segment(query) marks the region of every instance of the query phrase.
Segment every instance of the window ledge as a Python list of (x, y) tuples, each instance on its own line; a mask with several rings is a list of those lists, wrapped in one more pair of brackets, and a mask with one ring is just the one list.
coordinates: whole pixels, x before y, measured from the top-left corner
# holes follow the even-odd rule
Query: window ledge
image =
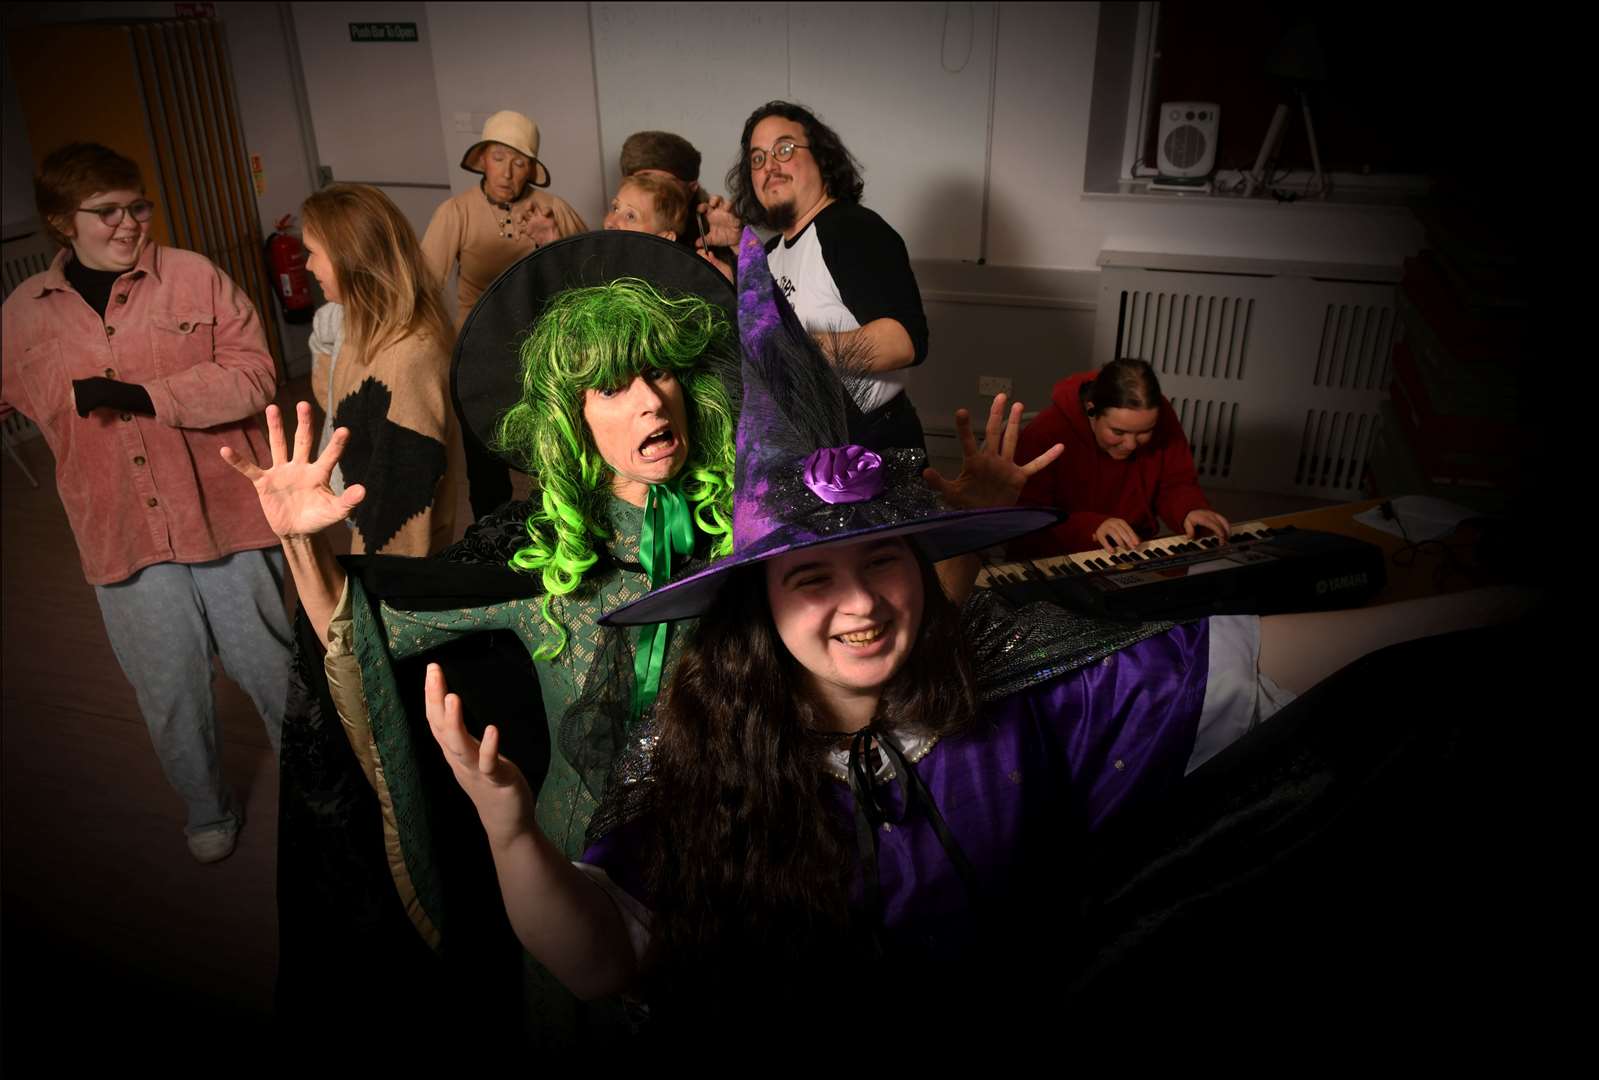
[(1193, 273), (1211, 273), (1263, 277), (1292, 277), (1361, 282), (1396, 283), (1402, 278), (1402, 267), (1389, 265), (1250, 258), (1243, 257), (1105, 250), (1097, 257), (1097, 266), (1107, 269), (1138, 269)]
[(1328, 197), (1320, 198), (1299, 194), (1292, 201), (1281, 201), (1267, 192), (1258, 192), (1250, 197), (1218, 191), (1210, 193), (1151, 190), (1149, 180), (1122, 180), (1107, 190), (1084, 191), (1081, 196), (1084, 201), (1127, 202), (1174, 202), (1256, 207), (1264, 209), (1307, 207), (1338, 209), (1377, 210), (1407, 215), (1419, 196), (1410, 188), (1337, 186)]

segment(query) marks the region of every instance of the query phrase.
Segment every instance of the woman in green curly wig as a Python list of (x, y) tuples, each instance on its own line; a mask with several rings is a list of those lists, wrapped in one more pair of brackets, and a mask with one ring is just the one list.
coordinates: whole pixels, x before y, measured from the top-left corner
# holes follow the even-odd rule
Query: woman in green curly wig
[(734, 417), (726, 376), (736, 373), (736, 347), (725, 313), (697, 295), (667, 296), (640, 278), (623, 278), (605, 285), (569, 290), (554, 298), (521, 348), (522, 396), (497, 425), (498, 449), (519, 458), (524, 469), (537, 478), (534, 509), (526, 521), (529, 542), (510, 559), (514, 569), (539, 575), (544, 589), (543, 615), (558, 634), (534, 652), (535, 659), (553, 659), (565, 647), (567, 635), (551, 608), (559, 599), (580, 590), (613, 526), (612, 499), (646, 508), (640, 554), (653, 587), (670, 575), (670, 554), (685, 555), (698, 548), (712, 557), (730, 552)]
[[(402, 744), (383, 735), (400, 727), (400, 693), (385, 693), (396, 664), (484, 631), (510, 631), (533, 658), (548, 737), (538, 816), (553, 838), (574, 854), (580, 850), (619, 732), (566, 731), (562, 721), (585, 685), (602, 643), (598, 614), (665, 582), (691, 558), (713, 558), (731, 550), (735, 415), (727, 380), (737, 385), (737, 345), (727, 310), (701, 295), (624, 276), (553, 294), (520, 348), (519, 384), (494, 427), (493, 448), (535, 477), (532, 497), (479, 520), (463, 539), (428, 564), (472, 563), (510, 568), (519, 579), (483, 587), (482, 565), (469, 586), (435, 568), (358, 561), (348, 575), (319, 534), (365, 496), (358, 484), (338, 496), (328, 490), (323, 475), (344, 445), (342, 428), (317, 462), (299, 444), (311, 425), (303, 404), (293, 454), (288, 455), (276, 408), (266, 412), (275, 451), (271, 470), (235, 463), (256, 485), (266, 517), (283, 542), (306, 616), (326, 651), (329, 683), (361, 690), (332, 697), (349, 731), (371, 730), (378, 753)], [(671, 626), (663, 623), (643, 628), (633, 642), (634, 720), (654, 701), (666, 665)], [(418, 608), (367, 588), (374, 565), (387, 581), (424, 574), (441, 581), (427, 590), (455, 602)], [(384, 760), (383, 784), (408, 772), (396, 761)], [(406, 797), (390, 790), (386, 802), (403, 805)]]
[[(407, 925), (476, 981), (505, 974), (504, 955), (520, 953), (514, 938), (482, 929), (499, 900), (475, 821), (451, 819), (447, 801), (412, 748), (431, 749), (424, 717), (410, 697), (426, 660), (441, 660), (471, 699), (474, 721), (498, 725), (539, 791), (535, 815), (542, 830), (568, 854), (578, 854), (624, 730), (574, 720), (572, 707), (589, 684), (610, 685), (609, 663), (631, 664), (634, 687), (658, 687), (674, 632), (662, 623), (629, 637), (633, 658), (605, 652), (598, 615), (680, 572), (690, 559), (710, 559), (730, 550), (737, 360), (732, 287), (680, 245), (616, 231), (549, 244), (508, 271), (487, 291), (462, 330), (453, 381), (463, 432), (534, 476), (532, 497), (481, 517), (461, 540), (434, 558), (336, 560), (322, 532), (367, 496), (358, 484), (335, 496), (326, 481), (348, 438), (341, 429), (313, 461), (310, 408), (302, 403), (290, 450), (277, 409), (267, 410), (273, 467), (233, 462), (257, 487), (264, 513), (284, 545), (308, 626), (324, 652), (327, 696), (311, 664), (302, 673), (314, 692), (285, 721), (279, 821), (280, 1016), (296, 1033), (318, 1038), (355, 1003), (427, 996), (439, 974), (402, 934)], [(529, 967), (523, 987), (484, 985), (473, 1001), (522, 1002), (535, 1041), (555, 1045), (621, 1020), (616, 1010), (581, 1017), (566, 990)], [(632, 702), (635, 719), (652, 697), (639, 689)], [(300, 659), (316, 663), (318, 650), (307, 642)]]

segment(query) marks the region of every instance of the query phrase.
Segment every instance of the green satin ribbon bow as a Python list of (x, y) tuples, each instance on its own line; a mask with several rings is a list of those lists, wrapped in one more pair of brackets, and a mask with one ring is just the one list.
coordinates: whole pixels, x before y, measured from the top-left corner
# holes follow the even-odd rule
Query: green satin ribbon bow
[[(652, 589), (663, 585), (671, 578), (673, 558), (691, 553), (694, 542), (693, 518), (687, 502), (676, 484), (649, 485), (640, 538), (640, 560)], [(670, 626), (667, 622), (644, 625), (640, 628), (635, 657), (635, 679), (632, 698), (631, 719), (635, 722), (658, 696)]]

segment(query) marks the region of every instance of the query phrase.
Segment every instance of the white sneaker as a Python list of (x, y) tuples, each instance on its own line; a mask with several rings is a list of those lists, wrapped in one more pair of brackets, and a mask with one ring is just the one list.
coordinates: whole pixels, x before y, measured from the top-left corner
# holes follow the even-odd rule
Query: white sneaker
[(215, 863), (227, 858), (235, 849), (238, 833), (237, 827), (204, 830), (187, 837), (188, 846), (192, 856), (202, 864)]

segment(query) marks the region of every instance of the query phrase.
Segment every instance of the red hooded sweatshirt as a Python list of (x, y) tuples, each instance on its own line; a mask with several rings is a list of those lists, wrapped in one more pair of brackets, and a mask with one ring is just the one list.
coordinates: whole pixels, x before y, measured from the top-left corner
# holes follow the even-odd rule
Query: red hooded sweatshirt
[(1096, 372), (1084, 372), (1059, 381), (1052, 391), (1052, 405), (1038, 415), (1021, 434), (1015, 460), (1025, 463), (1058, 442), (1065, 445), (1065, 451), (1051, 466), (1030, 478), (1021, 496), (1021, 503), (1059, 507), (1069, 516), (1056, 526), (1018, 540), (1009, 547), (1013, 557), (1033, 557), (1080, 552), (1100, 547), (1092, 534), (1108, 517), (1124, 518), (1144, 540), (1158, 535), (1157, 514), (1173, 531), (1180, 531), (1189, 511), (1210, 508), (1198, 485), (1192, 454), (1173, 408), (1163, 397), (1152, 439), (1127, 459), (1117, 461), (1099, 447), (1081, 403), (1080, 388), (1094, 379)]

